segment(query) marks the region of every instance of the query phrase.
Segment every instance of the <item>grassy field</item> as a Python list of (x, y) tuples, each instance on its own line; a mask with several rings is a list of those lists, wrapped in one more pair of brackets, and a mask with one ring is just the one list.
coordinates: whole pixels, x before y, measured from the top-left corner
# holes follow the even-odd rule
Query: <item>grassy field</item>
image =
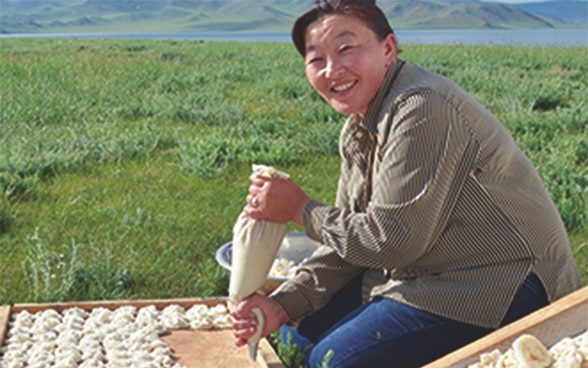
[[(0, 304), (80, 300), (202, 297), (225, 295), (229, 277), (213, 258), (217, 248), (231, 239), (231, 228), (245, 202), (251, 162), (273, 164), (291, 174), (312, 197), (332, 204), (338, 175), (337, 140), (344, 117), (332, 111), (306, 83), (302, 61), (290, 44), (179, 41), (52, 39), (2, 39), (0, 49)], [(588, 68), (585, 48), (535, 48), (500, 46), (427, 46), (405, 45), (401, 57), (454, 79), (499, 117), (537, 167), (564, 220), (584, 282), (588, 283)]]

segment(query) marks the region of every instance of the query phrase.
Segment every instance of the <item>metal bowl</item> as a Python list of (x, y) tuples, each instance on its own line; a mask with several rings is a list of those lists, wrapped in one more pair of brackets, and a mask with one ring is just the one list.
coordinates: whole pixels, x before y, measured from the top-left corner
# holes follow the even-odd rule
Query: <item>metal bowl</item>
[[(293, 261), (296, 266), (301, 263), (304, 259), (308, 257), (318, 248), (319, 244), (313, 240), (307, 237), (305, 233), (301, 232), (288, 232), (281, 245), (276, 258)], [(229, 242), (219, 247), (216, 253), (216, 259), (219, 264), (228, 271), (231, 272), (232, 250), (232, 242)], [(276, 289), (282, 283), (288, 279), (284, 277), (278, 277), (268, 276), (262, 291), (267, 294)]]

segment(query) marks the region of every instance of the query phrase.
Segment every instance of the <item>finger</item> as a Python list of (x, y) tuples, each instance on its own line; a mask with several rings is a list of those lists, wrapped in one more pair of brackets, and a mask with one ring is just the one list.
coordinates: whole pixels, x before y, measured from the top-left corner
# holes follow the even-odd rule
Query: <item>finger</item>
[(248, 341), (256, 334), (257, 330), (254, 328), (250, 328), (245, 330), (233, 331), (233, 334), (236, 339), (241, 339), (247, 341)]
[(233, 330), (233, 335), (237, 338), (248, 339), (255, 334), (256, 330), (257, 329), (253, 327), (249, 327), (244, 329), (239, 329)]
[(256, 316), (251, 309), (255, 306), (245, 301), (242, 301), (235, 305), (233, 305), (230, 314), (233, 321), (249, 320), (251, 321), (256, 320)]
[(232, 322), (232, 326), (233, 330), (237, 331), (238, 330), (246, 330), (252, 327), (254, 327), (258, 325), (257, 319), (243, 319), (235, 320), (235, 318)]
[(270, 180), (269, 179), (253, 175), (252, 174), (249, 178), (252, 183), (252, 185), (260, 187), (264, 185), (266, 181)]
[(248, 189), (248, 193), (253, 196), (258, 193), (260, 192), (261, 187), (259, 186), (254, 185), (250, 185)]
[(254, 334), (257, 330), (257, 325), (253, 324), (246, 324), (237, 329), (233, 328), (233, 332), (236, 336), (245, 337), (247, 338)]
[(245, 339), (239, 338), (235, 338), (235, 344), (237, 347), (241, 347), (247, 344), (247, 340)]
[(252, 207), (251, 205), (246, 205), (248, 206), (244, 207), (243, 211), (245, 214), (247, 216), (253, 219), (263, 219), (263, 218), (260, 211), (259, 212), (259, 208)]
[(238, 304), (233, 306), (230, 312), (230, 315), (233, 321), (239, 321), (247, 318), (247, 317), (250, 313), (242, 307), (240, 303)]
[(253, 199), (256, 195), (252, 193), (247, 195), (246, 200), (249, 205), (253, 207), (252, 200), (253, 202)]

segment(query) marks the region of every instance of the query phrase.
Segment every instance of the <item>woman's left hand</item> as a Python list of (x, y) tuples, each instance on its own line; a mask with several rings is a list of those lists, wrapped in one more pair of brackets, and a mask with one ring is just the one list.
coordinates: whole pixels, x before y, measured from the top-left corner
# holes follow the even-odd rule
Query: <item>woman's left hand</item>
[(252, 183), (249, 188), (249, 194), (247, 197), (248, 204), (243, 211), (250, 217), (256, 219), (282, 223), (292, 221), (303, 226), (302, 214), (304, 207), (310, 198), (305, 193), (292, 179), (272, 179), (255, 176), (251, 176), (250, 179)]
[(239, 347), (247, 344), (248, 339), (252, 337), (255, 333), (259, 322), (252, 310), (257, 307), (261, 310), (264, 316), (264, 323), (261, 338), (265, 337), (277, 329), (282, 325), (288, 322), (289, 318), (280, 304), (274, 300), (260, 294), (256, 293), (237, 304), (232, 308), (231, 312), (233, 331), (235, 338), (235, 344)]

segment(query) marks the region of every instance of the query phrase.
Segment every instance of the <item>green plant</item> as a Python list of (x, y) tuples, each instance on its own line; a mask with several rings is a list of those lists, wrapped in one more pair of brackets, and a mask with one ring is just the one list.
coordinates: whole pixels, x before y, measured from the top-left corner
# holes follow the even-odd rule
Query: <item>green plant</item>
[(49, 302), (62, 301), (71, 291), (74, 283), (75, 273), (78, 261), (77, 256), (79, 244), (72, 242), (69, 262), (64, 258), (64, 254), (55, 251), (51, 251), (49, 246), (46, 243), (39, 235), (39, 231), (37, 228), (34, 235), (30, 238), (30, 242), (27, 247), (28, 256), (23, 263), (23, 268), (25, 268), (29, 277), (29, 286), (33, 293), (32, 297), (35, 302)]
[(301, 351), (298, 346), (292, 343), (292, 334), (290, 333), (287, 334), (287, 340), (285, 344), (279, 341), (279, 334), (275, 333), (272, 341), (274, 346), (277, 346), (277, 351), (283, 363), (289, 368), (296, 368), (304, 366), (304, 362), (305, 356), (307, 351)]
[(325, 355), (321, 364), (318, 368), (329, 368), (330, 366), (329, 364), (333, 357), (334, 357), (335, 353), (333, 350), (329, 350)]
[[(286, 367), (291, 368), (301, 368), (305, 366), (304, 363), (306, 355), (310, 349), (310, 345), (303, 350), (302, 350), (296, 345), (292, 343), (292, 335), (289, 331), (287, 335), (287, 340), (285, 344), (279, 341), (279, 333), (276, 332), (268, 337), (272, 345), (277, 348), (280, 358)], [(335, 354), (334, 350), (328, 350), (324, 357), (320, 365), (315, 368), (329, 368), (329, 365)]]

